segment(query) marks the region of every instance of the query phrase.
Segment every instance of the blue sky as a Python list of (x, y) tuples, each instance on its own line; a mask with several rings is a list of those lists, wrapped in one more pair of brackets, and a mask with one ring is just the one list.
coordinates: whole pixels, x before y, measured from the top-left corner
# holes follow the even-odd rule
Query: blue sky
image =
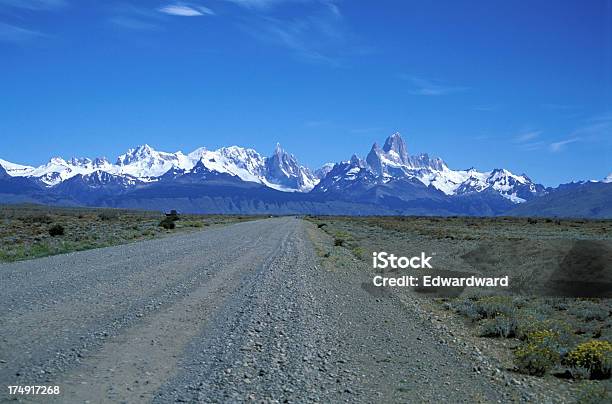
[(612, 0), (566, 1), (435, 1), (229, 0), (187, 1), (0, 0), (0, 159), (37, 165), (54, 156), (106, 156), (111, 159), (142, 142), (164, 151), (190, 151), (200, 145), (212, 148), (235, 144), (252, 147), (268, 155), (278, 141), (304, 164), (315, 168), (324, 162), (348, 159), (353, 152), (365, 156), (374, 141), (381, 142), (394, 131), (402, 132), (411, 153), (425, 152), (442, 157), (453, 168), (507, 168), (549, 186), (578, 179), (600, 179), (612, 171)]

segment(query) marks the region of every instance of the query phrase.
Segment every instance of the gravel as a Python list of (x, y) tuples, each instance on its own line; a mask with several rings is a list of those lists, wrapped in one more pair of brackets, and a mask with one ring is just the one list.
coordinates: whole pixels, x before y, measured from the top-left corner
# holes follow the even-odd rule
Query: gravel
[[(474, 364), (456, 351), (449, 339), (392, 294), (373, 294), (366, 289), (372, 278), (347, 256), (345, 265), (332, 268), (321, 266), (309, 237), (316, 233), (311, 224), (295, 218), (276, 218), (236, 224), (191, 234), (4, 265), (0, 265), (0, 385), (57, 384), (62, 388), (61, 402), (239, 402), (246, 401), (289, 402), (489, 402), (522, 400), (516, 385), (498, 385), (486, 374), (474, 371)], [(6, 399), (6, 389), (2, 386), (0, 401)]]

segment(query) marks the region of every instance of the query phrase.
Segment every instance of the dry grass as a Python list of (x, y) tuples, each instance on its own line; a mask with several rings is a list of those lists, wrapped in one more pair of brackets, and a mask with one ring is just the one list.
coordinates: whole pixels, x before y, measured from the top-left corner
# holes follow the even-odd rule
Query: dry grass
[[(0, 210), (0, 262), (9, 262), (69, 252), (110, 246), (159, 237), (172, 233), (199, 230), (208, 227), (255, 219), (255, 216), (195, 215), (181, 215), (180, 220), (176, 221), (176, 228), (170, 231), (159, 226), (160, 221), (165, 217), (163, 213), (157, 212), (110, 209), (70, 208), (49, 207), (36, 205), (1, 205)], [(64, 234), (50, 235), (50, 229), (60, 225), (64, 230)]]

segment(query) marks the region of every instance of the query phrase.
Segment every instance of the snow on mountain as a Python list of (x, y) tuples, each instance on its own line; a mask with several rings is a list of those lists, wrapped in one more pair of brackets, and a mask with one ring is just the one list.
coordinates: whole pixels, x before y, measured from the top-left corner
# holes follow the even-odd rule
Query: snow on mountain
[(329, 163), (326, 163), (318, 169), (314, 171), (314, 175), (317, 179), (321, 180), (322, 179), (334, 168), (335, 164), (336, 163), (327, 162)]
[(2, 159), (0, 159), (0, 166), (4, 168), (7, 173), (12, 176), (21, 176), (21, 174), (26, 175), (30, 172), (34, 170), (34, 167), (23, 165), (12, 163)]
[[(95, 182), (94, 173), (105, 173), (115, 176), (127, 177), (125, 184), (132, 184), (136, 180), (143, 182), (154, 182), (171, 170), (184, 173), (190, 172), (200, 161), (206, 169), (220, 173), (226, 173), (246, 181), (256, 182), (281, 191), (295, 191), (306, 192), (312, 189), (319, 181), (308, 169), (298, 164), (294, 156), (285, 152), (278, 144), (272, 157), (263, 157), (254, 150), (237, 146), (225, 147), (212, 151), (203, 148), (199, 148), (186, 155), (180, 151), (173, 153), (158, 151), (146, 144), (129, 150), (117, 158), (116, 163), (112, 164), (104, 158), (97, 158), (93, 160), (86, 158), (73, 158), (67, 161), (59, 157), (54, 157), (46, 164), (36, 168), (12, 163), (0, 159), (0, 165), (12, 176), (35, 177), (48, 187), (55, 186), (70, 178), (81, 175), (86, 182)], [(107, 180), (114, 177), (105, 176)], [(100, 176), (101, 184), (105, 183)]]
[(410, 156), (406, 144), (399, 133), (395, 133), (387, 138), (381, 149), (375, 142), (366, 158), (367, 168), (380, 178), (384, 183), (399, 179), (417, 179), (427, 186), (431, 186), (449, 196), (481, 192), (490, 188), (505, 198), (515, 203), (521, 203), (545, 191), (543, 186), (535, 184), (525, 175), (516, 175), (504, 169), (497, 169), (486, 172), (480, 172), (474, 169), (464, 170), (451, 170), (442, 159), (436, 157), (432, 158), (425, 154)]
[(604, 178), (603, 182), (606, 183), (612, 183), (612, 173), (611, 173), (605, 178)]

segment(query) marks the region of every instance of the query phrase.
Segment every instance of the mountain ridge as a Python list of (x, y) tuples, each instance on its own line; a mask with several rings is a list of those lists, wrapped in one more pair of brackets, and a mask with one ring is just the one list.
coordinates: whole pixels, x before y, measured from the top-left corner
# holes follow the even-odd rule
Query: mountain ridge
[[(217, 213), (240, 211), (239, 206), (251, 213), (293, 212), (297, 213), (330, 212), (385, 214), (497, 215), (512, 212), (529, 212), (529, 208), (513, 209), (574, 185), (562, 185), (558, 188), (548, 188), (534, 182), (525, 174), (518, 175), (502, 168), (485, 171), (451, 169), (440, 157), (431, 157), (425, 153), (410, 155), (408, 145), (397, 131), (387, 138), (381, 147), (375, 142), (364, 159), (354, 154), (348, 161), (328, 163), (313, 171), (299, 163), (296, 157), (286, 151), (277, 143), (271, 156), (263, 156), (254, 149), (236, 146), (222, 147), (215, 150), (199, 147), (189, 153), (159, 151), (146, 144), (133, 148), (118, 156), (114, 164), (105, 158), (51, 158), (48, 163), (35, 167), (13, 163), (0, 159), (0, 202), (19, 199), (53, 201), (64, 204), (107, 205), (119, 207), (123, 205), (173, 206), (179, 197), (192, 200), (183, 204), (193, 210), (215, 208)], [(611, 175), (599, 183), (609, 185), (601, 193), (612, 187)], [(146, 194), (158, 202), (145, 201)]]

